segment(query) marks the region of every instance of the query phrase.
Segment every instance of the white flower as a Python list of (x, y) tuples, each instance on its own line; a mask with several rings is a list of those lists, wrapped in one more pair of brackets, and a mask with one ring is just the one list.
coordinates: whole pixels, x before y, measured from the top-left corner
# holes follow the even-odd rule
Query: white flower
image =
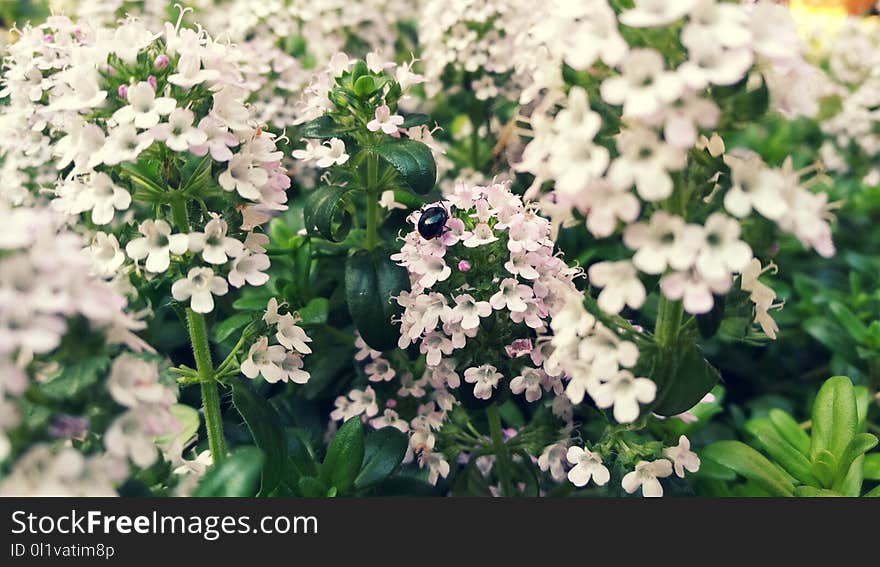
[(297, 384), (306, 384), (310, 378), (310, 374), (302, 369), (303, 367), (303, 361), (301, 356), (294, 352), (287, 352), (281, 363), (281, 367), (287, 374), (287, 379)]
[(427, 467), (429, 471), (428, 476), (428, 483), (435, 485), (440, 477), (446, 478), (450, 471), (450, 465), (446, 460), (442, 453), (434, 452), (422, 452), (419, 457), (419, 463), (422, 468)]
[(706, 313), (710, 311), (714, 304), (713, 294), (722, 295), (728, 291), (732, 282), (729, 274), (725, 274), (721, 279), (708, 279), (703, 277), (694, 270), (675, 272), (664, 275), (659, 284), (663, 295), (672, 300), (683, 300), (684, 309), (689, 313), (696, 314)]
[(621, 131), (617, 138), (617, 146), (621, 155), (610, 165), (607, 178), (620, 187), (627, 188), (634, 184), (640, 196), (649, 201), (657, 201), (669, 197), (673, 190), (673, 182), (668, 172), (681, 169), (687, 163), (685, 150), (662, 142), (654, 131), (646, 128), (637, 128)]
[(704, 227), (704, 241), (696, 258), (695, 266), (701, 275), (709, 280), (717, 281), (725, 279), (733, 272), (741, 272), (748, 264), (752, 257), (752, 252), (749, 246), (739, 239), (740, 233), (740, 223), (720, 212), (715, 212), (707, 220)]
[(564, 461), (566, 457), (567, 447), (565, 442), (559, 442), (545, 447), (537, 462), (540, 470), (545, 471), (549, 470), (554, 481), (561, 482), (566, 476)]
[(697, 225), (686, 224), (680, 217), (671, 215), (663, 211), (656, 211), (647, 223), (642, 222), (628, 226), (624, 232), (623, 239), (626, 246), (637, 251), (633, 257), (633, 263), (640, 270), (649, 274), (661, 274), (668, 266), (674, 269), (686, 269), (692, 265), (702, 238), (702, 228)]
[(533, 291), (531, 287), (519, 283), (517, 279), (507, 278), (500, 282), (500, 290), (491, 296), (489, 302), (493, 309), (498, 310), (505, 308), (512, 312), (524, 312), (528, 307), (524, 299), (530, 299), (533, 295)]
[(150, 146), (154, 140), (151, 132), (147, 131), (138, 133), (137, 129), (131, 124), (122, 124), (110, 130), (105, 144), (100, 151), (100, 160), (109, 165), (114, 165), (124, 162), (132, 162), (136, 161), (141, 152)]
[(228, 161), (232, 158), (233, 154), (229, 147), (237, 146), (239, 143), (238, 137), (234, 134), (228, 131), (228, 127), (220, 120), (212, 116), (206, 116), (200, 120), (197, 128), (205, 134), (206, 140), (200, 145), (191, 146), (190, 151), (196, 155), (203, 156), (210, 152), (212, 158), (217, 161), (222, 162)]
[(201, 58), (195, 54), (188, 53), (181, 56), (177, 63), (176, 72), (168, 76), (168, 82), (187, 89), (207, 81), (216, 81), (220, 76), (220, 72), (215, 69), (201, 69)]
[(271, 262), (266, 254), (246, 252), (233, 260), (230, 271), (227, 277), (230, 284), (237, 288), (241, 287), (246, 283), (255, 286), (260, 286), (264, 284), (269, 280), (269, 276), (265, 271), (269, 269)]
[(404, 420), (400, 418), (397, 412), (389, 408), (390, 409), (385, 409), (382, 416), (374, 418), (369, 422), (371, 426), (376, 429), (380, 429), (384, 427), (393, 427), (406, 434), (410, 428), (408, 423)]
[(319, 145), (315, 150), (315, 154), (317, 158), (316, 165), (323, 168), (329, 167), (332, 165), (342, 165), (347, 162), (350, 156), (345, 151), (345, 145), (343, 141), (337, 138), (332, 138), (328, 142), (329, 146)]
[(453, 323), (459, 323), (462, 329), (468, 330), (478, 328), (480, 317), (488, 317), (492, 312), (492, 307), (488, 302), (482, 301), (476, 301), (470, 294), (462, 294), (454, 298), (456, 305), (452, 310), (448, 322)]
[(672, 22), (687, 15), (695, 5), (696, 0), (635, 0), (634, 7), (624, 11), (619, 18), (620, 22), (627, 26), (634, 27), (648, 27), (661, 26)]
[(244, 250), (243, 244), (239, 240), (226, 236), (228, 228), (227, 222), (214, 212), (211, 220), (206, 223), (204, 232), (193, 232), (189, 234), (188, 247), (190, 251), (201, 253), (203, 259), (208, 263), (217, 265), (224, 264), (232, 257), (237, 257), (243, 254)]
[(171, 390), (160, 383), (158, 365), (125, 353), (116, 358), (113, 363), (107, 383), (107, 388), (111, 395), (117, 403), (130, 408), (136, 407), (142, 404), (158, 404), (169, 405), (174, 402), (175, 397)]
[(389, 135), (394, 135), (398, 133), (398, 128), (404, 123), (404, 118), (399, 115), (391, 115), (388, 105), (380, 105), (375, 111), (375, 118), (367, 124), (367, 130), (374, 132), (380, 130)]
[(107, 277), (113, 275), (124, 262), (125, 256), (120, 248), (119, 243), (115, 235), (102, 232), (96, 232), (93, 238), (91, 245), (86, 249), (89, 253), (94, 263), (96, 272), (100, 276)]
[(678, 68), (678, 73), (690, 89), (701, 90), (710, 84), (721, 85), (731, 85), (742, 79), (753, 64), (753, 55), (751, 50), (745, 47), (733, 49), (725, 49), (719, 44), (716, 36), (710, 32), (699, 32), (686, 36), (689, 59)]
[(730, 153), (724, 155), (724, 161), (731, 169), (732, 185), (724, 197), (724, 206), (734, 216), (743, 217), (749, 214), (753, 208), (759, 213), (770, 220), (779, 220), (787, 211), (788, 207), (783, 195), (785, 179), (781, 172), (768, 168), (756, 155), (748, 153)]
[(148, 219), (139, 224), (139, 232), (145, 236), (130, 241), (126, 246), (126, 252), (130, 258), (136, 261), (146, 258), (145, 269), (150, 272), (157, 273), (163, 272), (170, 266), (170, 254), (183, 254), (188, 248), (188, 236), (184, 234), (171, 234), (171, 227), (167, 222), (161, 219), (156, 220)]
[(311, 348), (306, 343), (312, 340), (301, 327), (297, 326), (298, 319), (289, 313), (280, 316), (277, 322), (277, 331), (276, 338), (281, 345), (290, 350), (294, 350), (302, 354), (308, 354), (312, 352)]
[(195, 117), (194, 113), (190, 109), (176, 108), (170, 115), (167, 123), (158, 124), (151, 129), (151, 133), (156, 140), (163, 141), (170, 149), (180, 152), (186, 151), (193, 146), (200, 146), (206, 143), (208, 139), (206, 133), (192, 125)]
[(214, 275), (213, 269), (205, 267), (194, 267), (189, 270), (186, 278), (175, 281), (172, 287), (172, 295), (176, 301), (184, 301), (190, 298), (190, 306), (196, 313), (210, 313), (214, 307), (213, 295), (225, 295), (228, 291), (228, 285), (225, 279)]
[(105, 173), (99, 172), (91, 176), (82, 195), (86, 202), (86, 207), (92, 210), (92, 222), (98, 225), (104, 225), (111, 222), (116, 210), (125, 210), (131, 205), (131, 197), (128, 191), (114, 184), (112, 178)]
[(259, 189), (266, 185), (269, 180), (268, 171), (254, 163), (251, 155), (244, 153), (234, 154), (229, 163), (228, 168), (219, 176), (218, 180), (222, 188), (226, 191), (237, 191), (240, 196), (246, 199), (257, 201), (261, 200), (261, 194)]
[(568, 479), (576, 486), (580, 487), (584, 486), (592, 479), (597, 485), (601, 486), (607, 483), (610, 479), (610, 472), (603, 464), (600, 455), (589, 450), (574, 446), (567, 449), (566, 457), (569, 463), (575, 465), (568, 473)]
[(690, 441), (683, 435), (681, 435), (677, 446), (664, 449), (664, 456), (668, 458), (673, 464), (674, 470), (677, 476), (681, 478), (685, 477), (685, 470), (694, 473), (698, 471), (700, 466), (700, 460), (696, 453), (690, 451)]
[(388, 210), (399, 209), (407, 209), (406, 205), (399, 203), (395, 201), (395, 192), (392, 190), (387, 190), (382, 192), (378, 205)]
[(464, 375), (465, 382), (474, 384), (474, 396), (479, 399), (490, 399), (492, 395), (492, 391), (497, 385), (503, 375), (496, 371), (496, 367), (488, 364), (485, 364), (478, 367), (472, 367), (465, 370)]
[(539, 369), (524, 367), (520, 375), (513, 378), (510, 382), (509, 386), (512, 393), (517, 395), (525, 392), (525, 399), (529, 402), (534, 402), (541, 398), (542, 394), (542, 383), (545, 378), (545, 373)]
[(273, 383), (280, 381), (285, 381), (289, 374), (281, 366), (287, 355), (283, 346), (278, 345), (268, 346), (268, 338), (264, 336), (251, 346), (246, 360), (241, 365), (241, 371), (247, 377), (253, 379), (260, 375), (268, 382)]
[(658, 479), (667, 477), (672, 474), (672, 465), (668, 459), (659, 459), (654, 461), (641, 461), (636, 465), (635, 470), (626, 474), (622, 480), (622, 486), (627, 493), (634, 493), (641, 485), (643, 497), (659, 497), (663, 495), (663, 489)]
[(637, 378), (629, 370), (620, 370), (608, 380), (601, 382), (593, 388), (589, 392), (598, 407), (605, 409), (613, 406), (613, 416), (620, 423), (631, 423), (638, 417), (640, 412), (639, 403), (646, 404), (654, 400), (656, 393), (656, 384), (648, 378)]
[(638, 309), (643, 305), (646, 297), (646, 290), (638, 277), (636, 269), (632, 262), (624, 260), (616, 262), (599, 262), (591, 265), (588, 271), (589, 280), (592, 285), (603, 288), (598, 297), (598, 305), (605, 312), (611, 314), (619, 314), (625, 304), (633, 309)]
[(633, 117), (647, 117), (661, 109), (663, 105), (677, 99), (683, 90), (682, 81), (676, 73), (665, 70), (662, 56), (653, 49), (640, 48), (632, 50), (621, 65), (622, 75), (608, 78), (600, 86), (600, 92), (603, 99), (610, 104), (623, 105), (623, 114)]
[(148, 129), (159, 123), (160, 117), (171, 113), (176, 105), (175, 99), (168, 97), (156, 97), (154, 88), (145, 80), (129, 87), (127, 97), (129, 104), (117, 110), (113, 115), (113, 119), (120, 124), (133, 123), (137, 128)]

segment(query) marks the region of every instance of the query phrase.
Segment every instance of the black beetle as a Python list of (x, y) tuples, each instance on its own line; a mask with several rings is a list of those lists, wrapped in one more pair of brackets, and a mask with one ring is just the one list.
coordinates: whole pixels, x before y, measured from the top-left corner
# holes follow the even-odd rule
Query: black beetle
[(441, 236), (445, 231), (445, 226), (449, 216), (448, 210), (443, 205), (433, 205), (423, 211), (418, 223), (417, 228), (420, 235), (425, 239), (429, 240)]

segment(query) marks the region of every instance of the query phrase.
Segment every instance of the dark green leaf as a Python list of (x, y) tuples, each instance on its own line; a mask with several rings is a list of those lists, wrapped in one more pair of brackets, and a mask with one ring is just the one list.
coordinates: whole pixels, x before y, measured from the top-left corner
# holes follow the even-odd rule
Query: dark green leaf
[(362, 489), (380, 482), (384, 480), (393, 473), (405, 456), (408, 445), (408, 437), (395, 428), (391, 427), (384, 427), (367, 436), (365, 444), (364, 462), (360, 472), (354, 482), (355, 488)]
[(809, 497), (842, 497), (843, 495), (837, 492), (831, 490), (816, 488), (812, 486), (799, 486), (795, 488), (795, 496), (800, 498)]
[(400, 314), (400, 307), (393, 298), (408, 288), (409, 279), (406, 270), (391, 261), (389, 250), (377, 248), (372, 251), (357, 250), (347, 258), (345, 274), (345, 287), (346, 299), (351, 316), (364, 341), (373, 349), (383, 351), (395, 348), (399, 338), (399, 327), (392, 323), (392, 318)]
[(351, 489), (363, 462), (365, 451), (365, 444), (363, 427), (359, 415), (351, 418), (340, 427), (329, 446), (322, 466), (321, 477), (325, 484), (336, 488), (340, 494), (345, 494)]
[(326, 323), (329, 313), (329, 300), (322, 297), (311, 299), (303, 308), (298, 310), (303, 324), (321, 324)]
[(228, 318), (213, 327), (212, 332), (214, 342), (219, 343), (223, 342), (234, 333), (248, 324), (253, 320), (253, 315), (245, 313), (239, 313)]
[(715, 295), (712, 309), (707, 313), (701, 314), (696, 316), (697, 324), (700, 335), (705, 339), (712, 338), (717, 332), (724, 318), (725, 306), (725, 295)]
[(237, 449), (218, 465), (211, 466), (192, 495), (200, 497), (231, 497), (254, 496), (256, 492), (263, 461), (263, 454), (257, 447), (245, 446)]
[(349, 195), (352, 190), (350, 187), (327, 186), (313, 190), (305, 199), (303, 212), (306, 229), (311, 234), (320, 236), (332, 242), (339, 242), (345, 239), (351, 228), (355, 209)]
[(41, 393), (54, 400), (67, 400), (75, 397), (98, 382), (108, 368), (110, 360), (108, 356), (92, 356), (62, 365), (60, 373), (40, 386)]
[(282, 434), (283, 428), (279, 417), (275, 409), (266, 399), (254, 392), (250, 385), (240, 380), (232, 381), (233, 394), (232, 398), (233, 404), (244, 419), (256, 444), (262, 451), (265, 458), (265, 464), (263, 468), (260, 495), (265, 497), (274, 490), (283, 479), (284, 473), (287, 463), (287, 443)]
[(669, 349), (660, 351), (655, 355), (659, 357), (656, 368), (660, 369), (657, 376), (652, 376), (658, 384), (659, 390), (656, 404), (651, 411), (664, 416), (673, 416), (687, 411), (695, 405), (713, 388), (720, 378), (718, 371), (703, 357), (698, 346), (691, 340), (684, 345), (676, 344)]
[(414, 114), (409, 114), (404, 117), (404, 121), (401, 125), (402, 128), (409, 128), (426, 124), (430, 122), (430, 116), (426, 114), (418, 113), (412, 113)]
[(734, 471), (749, 480), (754, 482), (773, 496), (793, 496), (794, 486), (789, 479), (776, 468), (769, 460), (754, 449), (738, 441), (720, 441), (705, 447), (701, 453), (702, 458), (711, 460)]
[(339, 125), (329, 116), (321, 116), (300, 126), (300, 135), (302, 138), (319, 139), (326, 139), (334, 137), (340, 137), (350, 130), (350, 128), (346, 128)]
[(856, 342), (860, 343), (864, 341), (867, 332), (867, 328), (846, 306), (839, 302), (834, 301), (828, 306), (835, 317), (848, 333)]
[(418, 141), (406, 139), (395, 139), (375, 147), (374, 151), (395, 169), (403, 186), (419, 194), (426, 194), (433, 189), (436, 182), (436, 165), (430, 148)]
[(313, 477), (301, 477), (297, 483), (297, 489), (303, 497), (318, 498), (327, 497), (328, 488), (324, 482), (321, 479)]

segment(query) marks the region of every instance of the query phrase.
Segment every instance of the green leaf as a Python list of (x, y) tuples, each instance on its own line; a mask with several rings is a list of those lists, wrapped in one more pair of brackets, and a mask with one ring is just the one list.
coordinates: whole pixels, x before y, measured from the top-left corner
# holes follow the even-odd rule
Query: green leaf
[(367, 436), (365, 444), (364, 462), (360, 472), (354, 482), (355, 488), (360, 489), (379, 483), (391, 475), (398, 466), (405, 456), (408, 445), (408, 437), (395, 428), (391, 427), (384, 427)]
[(863, 473), (866, 480), (880, 481), (880, 453), (874, 453), (866, 456), (863, 466)]
[(235, 300), (232, 305), (234, 309), (245, 311), (265, 311), (267, 306), (267, 298), (263, 296), (249, 295)]
[(345, 187), (328, 186), (313, 190), (305, 199), (303, 207), (303, 214), (306, 230), (313, 235), (318, 235), (332, 242), (339, 242), (345, 239), (351, 228), (355, 211), (354, 205), (349, 197), (353, 188)]
[[(877, 446), (878, 440), (876, 436), (868, 433), (859, 433), (854, 436), (844, 452), (838, 464), (837, 479), (834, 484), (833, 488), (840, 489), (850, 472), (850, 468), (854, 465), (855, 461), (872, 449)], [(860, 470), (862, 466), (860, 462), (859, 467)]]
[(365, 444), (363, 427), (359, 415), (351, 418), (340, 427), (329, 446), (322, 466), (321, 477), (325, 484), (337, 488), (338, 492), (344, 494), (351, 489), (363, 462), (365, 451)]
[(825, 317), (816, 316), (807, 319), (801, 324), (806, 332), (836, 355), (840, 356), (849, 361), (857, 361), (858, 357), (853, 344), (840, 330), (840, 327), (830, 321)]
[(212, 158), (209, 153), (203, 157), (199, 158), (195, 156), (188, 162), (181, 173), (182, 177), (186, 180), (180, 185), (180, 192), (189, 195), (197, 195), (205, 190), (212, 179)]
[(261, 449), (266, 461), (263, 469), (259, 496), (267, 496), (274, 490), (283, 479), (288, 457), (286, 441), (282, 434), (283, 426), (275, 408), (264, 398), (260, 396), (247, 384), (240, 380), (234, 380), (232, 384), (232, 402), (245, 421), (257, 446)]
[(222, 343), (234, 333), (248, 324), (253, 320), (253, 315), (246, 313), (239, 313), (228, 318), (213, 327), (212, 332), (212, 338), (215, 343)]
[(302, 319), (302, 323), (307, 325), (312, 324), (323, 324), (327, 322), (329, 311), (329, 301), (327, 298), (319, 297), (311, 300), (302, 308), (297, 311)]
[(849, 470), (841, 481), (835, 484), (832, 488), (845, 496), (854, 497), (860, 496), (864, 479), (863, 472), (864, 454), (854, 460), (849, 468)]
[(855, 341), (859, 343), (863, 342), (868, 329), (846, 306), (839, 302), (835, 301), (828, 306), (830, 310), (838, 321)]
[(312, 139), (328, 139), (334, 137), (340, 137), (352, 129), (338, 125), (330, 116), (325, 115), (317, 118), (304, 124), (300, 128), (300, 137)]
[(400, 307), (392, 298), (404, 290), (409, 289), (409, 280), (406, 270), (391, 261), (389, 251), (380, 247), (372, 251), (357, 250), (347, 258), (345, 273), (345, 291), (347, 304), (354, 323), (365, 342), (373, 349), (383, 351), (395, 348), (399, 339), (399, 327), (392, 323), (392, 318), (400, 315)]
[(814, 459), (822, 450), (827, 450), (840, 460), (856, 432), (858, 415), (853, 385), (849, 378), (844, 376), (836, 376), (827, 380), (820, 389), (814, 401), (812, 415), (812, 426), (811, 454)]
[(769, 418), (760, 418), (752, 420), (746, 424), (746, 429), (755, 436), (763, 449), (790, 475), (804, 483), (814, 485), (819, 483), (811, 471), (811, 463), (807, 457), (793, 446), (780, 435)]
[(769, 411), (768, 418), (781, 436), (790, 444), (800, 452), (805, 455), (809, 455), (810, 449), (810, 439), (808, 435), (788, 413), (782, 410), (774, 408)]
[(406, 139), (393, 139), (372, 149), (396, 170), (402, 185), (418, 194), (426, 194), (432, 190), (436, 182), (436, 165), (430, 148), (418, 141)]
[(373, 92), (376, 88), (376, 81), (369, 75), (364, 75), (356, 79), (353, 86), (353, 91), (358, 97), (365, 98)]
[(696, 316), (697, 324), (700, 335), (705, 339), (710, 339), (716, 334), (724, 318), (725, 306), (725, 295), (716, 295), (714, 297), (713, 308), (707, 313), (701, 314)]
[(302, 476), (314, 476), (318, 474), (318, 468), (308, 435), (302, 428), (286, 428), (286, 434), (289, 458), (298, 473)]
[(195, 437), (200, 426), (200, 416), (197, 410), (189, 406), (182, 404), (174, 404), (170, 406), (169, 411), (173, 417), (177, 420), (179, 427), (176, 431), (156, 438), (155, 443), (159, 446), (166, 448), (170, 447), (176, 440), (180, 441), (181, 447), (185, 445), (187, 441)]
[(60, 373), (46, 382), (40, 385), (41, 393), (54, 400), (68, 400), (76, 397), (98, 382), (109, 366), (110, 358), (106, 356), (91, 356), (78, 361), (62, 364)]
[(864, 495), (864, 497), (875, 498), (880, 498), (880, 485), (879, 485)]
[(404, 117), (404, 121), (401, 125), (402, 128), (409, 128), (426, 124), (430, 122), (430, 116), (426, 114), (418, 113), (412, 113), (414, 114), (409, 114)]
[(836, 477), (838, 466), (838, 462), (835, 456), (830, 451), (822, 449), (813, 458), (811, 469), (814, 475), (819, 480), (821, 485), (827, 487), (831, 487)]
[(257, 484), (264, 458), (261, 451), (257, 447), (246, 446), (238, 448), (219, 464), (211, 467), (200, 482), (193, 495), (200, 497), (231, 497), (254, 496), (257, 489)]
[(677, 344), (668, 349), (659, 351), (657, 365), (658, 370), (656, 377), (659, 389), (656, 405), (652, 408), (653, 412), (663, 416), (672, 416), (685, 412), (695, 405), (713, 388), (720, 378), (719, 372), (703, 357), (699, 347), (690, 339), (685, 345)]
[(147, 161), (140, 161), (136, 163), (125, 163), (118, 165), (121, 171), (143, 195), (153, 197), (150, 199), (144, 199), (158, 202), (166, 198), (167, 188), (163, 180)]
[(720, 441), (707, 446), (701, 453), (701, 457), (711, 460), (736, 472), (747, 479), (754, 482), (773, 496), (792, 496), (794, 492), (794, 486), (788, 478), (783, 474), (765, 457), (754, 449), (738, 441)]
[(301, 477), (297, 483), (297, 488), (302, 497), (321, 498), (327, 496), (328, 488), (326, 485), (321, 479), (313, 477)]
[(843, 495), (832, 490), (816, 488), (811, 486), (799, 486), (795, 488), (795, 496), (803, 498), (806, 497), (842, 497)]

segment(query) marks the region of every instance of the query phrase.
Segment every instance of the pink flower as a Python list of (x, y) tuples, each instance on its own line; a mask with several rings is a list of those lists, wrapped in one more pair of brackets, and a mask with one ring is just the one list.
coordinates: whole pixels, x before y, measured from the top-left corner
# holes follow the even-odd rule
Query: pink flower
[(382, 105), (375, 110), (375, 118), (367, 124), (367, 130), (374, 132), (381, 129), (384, 133), (391, 135), (399, 135), (398, 129), (403, 123), (405, 119), (401, 116), (396, 114), (392, 115), (388, 105)]

